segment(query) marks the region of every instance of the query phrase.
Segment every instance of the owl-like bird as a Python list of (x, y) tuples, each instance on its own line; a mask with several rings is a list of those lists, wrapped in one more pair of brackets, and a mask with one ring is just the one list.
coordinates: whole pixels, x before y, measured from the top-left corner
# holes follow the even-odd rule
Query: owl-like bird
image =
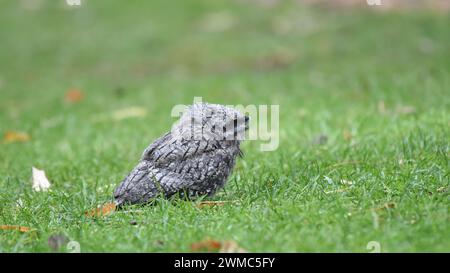
[(117, 206), (128, 204), (145, 204), (160, 196), (168, 198), (178, 196), (182, 198), (193, 199), (200, 196), (210, 196), (224, 186), (234, 167), (237, 156), (241, 156), (240, 143), (245, 137), (245, 132), (248, 128), (249, 118), (236, 110), (222, 105), (203, 103), (197, 103), (189, 106), (177, 123), (173, 126), (171, 131), (156, 140), (145, 149), (138, 164), (124, 180), (119, 184), (114, 193), (115, 202)]

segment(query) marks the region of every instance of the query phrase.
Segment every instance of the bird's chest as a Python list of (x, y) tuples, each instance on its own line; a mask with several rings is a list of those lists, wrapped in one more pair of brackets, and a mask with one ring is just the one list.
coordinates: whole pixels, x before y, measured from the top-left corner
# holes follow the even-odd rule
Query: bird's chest
[(203, 156), (192, 160), (186, 170), (186, 178), (193, 181), (191, 189), (198, 192), (201, 195), (208, 195), (212, 194), (217, 190), (224, 186), (235, 164), (235, 157), (226, 153), (222, 154), (218, 153), (213, 156)]

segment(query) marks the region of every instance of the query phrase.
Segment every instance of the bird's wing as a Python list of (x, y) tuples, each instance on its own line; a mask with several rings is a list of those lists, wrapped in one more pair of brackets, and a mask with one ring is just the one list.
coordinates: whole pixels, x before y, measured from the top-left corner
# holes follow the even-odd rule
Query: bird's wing
[(187, 159), (194, 157), (201, 154), (209, 153), (221, 147), (218, 141), (192, 140), (177, 140), (173, 138), (170, 132), (153, 142), (143, 153), (141, 160), (150, 162), (157, 168), (165, 168), (180, 164)]
[[(188, 189), (195, 195), (211, 194), (219, 187), (221, 187), (227, 178), (235, 162), (234, 156), (229, 153), (231, 152), (224, 149), (212, 149), (201, 153), (189, 152), (185, 152), (186, 155), (184, 159), (176, 163), (171, 163), (161, 170), (156, 177), (156, 179), (164, 190), (166, 194), (170, 195), (175, 193), (182, 192)], [(190, 154), (196, 156), (186, 156)]]
[[(227, 162), (222, 162), (216, 155), (222, 150), (217, 141), (176, 141), (169, 132), (155, 141), (145, 150), (139, 163), (128, 176), (124, 179), (115, 192), (115, 196), (117, 204), (126, 203), (142, 203), (156, 196), (162, 192), (169, 196), (192, 186), (195, 181), (204, 180), (206, 176), (212, 177), (216, 176), (214, 169), (223, 163), (228, 164)], [(216, 174), (221, 176), (220, 172)]]
[(170, 143), (171, 136), (171, 132), (169, 132), (157, 139), (146, 148), (143, 153), (141, 157), (141, 161), (142, 160), (152, 161), (155, 157), (155, 151), (159, 151), (158, 150), (163, 148), (168, 144)]

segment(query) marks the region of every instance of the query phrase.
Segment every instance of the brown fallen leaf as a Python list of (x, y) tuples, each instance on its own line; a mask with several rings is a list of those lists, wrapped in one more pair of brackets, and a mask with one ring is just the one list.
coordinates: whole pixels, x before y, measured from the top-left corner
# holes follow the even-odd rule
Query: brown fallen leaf
[(31, 139), (30, 135), (27, 134), (22, 132), (11, 131), (7, 131), (4, 136), (2, 143), (6, 144), (16, 142), (26, 142), (30, 140)]
[(387, 202), (389, 203), (385, 203), (383, 206), (376, 208), (372, 209), (377, 211), (384, 210), (393, 209), (397, 207), (396, 203), (394, 202)]
[(85, 212), (85, 216), (91, 217), (95, 217), (106, 216), (111, 214), (116, 210), (116, 206), (115, 203), (107, 203), (103, 205), (102, 206), (89, 211)]
[(229, 203), (236, 203), (236, 201), (202, 201), (197, 204), (196, 203), (196, 207), (201, 209), (202, 208), (209, 207), (222, 206)]
[(30, 232), (32, 229), (30, 227), (15, 225), (0, 225), (0, 230), (16, 230), (22, 232)]
[(81, 90), (74, 88), (72, 89), (70, 89), (66, 92), (65, 97), (66, 102), (73, 103), (79, 102), (84, 99), (84, 94)]
[(195, 252), (202, 251), (207, 251), (209, 252), (218, 251), (221, 249), (222, 245), (223, 244), (219, 241), (211, 239), (206, 239), (199, 242), (193, 243), (192, 243), (190, 247), (191, 251)]
[(328, 141), (328, 136), (324, 134), (320, 134), (315, 137), (314, 138), (312, 141), (313, 144), (318, 145), (325, 145)]
[(345, 141), (349, 141), (351, 140), (353, 136), (351, 132), (347, 129), (344, 129), (343, 133), (343, 137)]
[(222, 246), (219, 251), (221, 253), (247, 253), (248, 251), (239, 246), (235, 241), (230, 240), (222, 243)]

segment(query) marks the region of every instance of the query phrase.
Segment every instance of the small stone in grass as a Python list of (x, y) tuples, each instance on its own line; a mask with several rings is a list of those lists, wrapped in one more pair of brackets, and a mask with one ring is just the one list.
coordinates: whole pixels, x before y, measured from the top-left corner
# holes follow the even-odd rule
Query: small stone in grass
[(193, 243), (192, 243), (190, 247), (191, 251), (195, 252), (204, 251), (212, 252), (214, 251), (218, 251), (221, 249), (222, 243), (219, 241), (211, 239), (206, 239), (201, 241)]

